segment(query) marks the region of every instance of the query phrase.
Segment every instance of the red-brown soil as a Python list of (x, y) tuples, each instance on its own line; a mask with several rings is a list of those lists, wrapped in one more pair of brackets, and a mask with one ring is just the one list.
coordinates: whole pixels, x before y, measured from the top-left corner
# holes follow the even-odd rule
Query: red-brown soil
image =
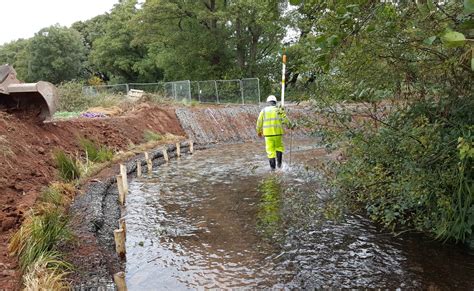
[(131, 143), (136, 144), (143, 143), (143, 131), (148, 130), (160, 133), (171, 133), (175, 135), (185, 135), (176, 116), (174, 108), (170, 107), (161, 108), (157, 107), (151, 107), (128, 113), (117, 117), (88, 119), (84, 118), (40, 124), (25, 120), (13, 115), (0, 111), (0, 277), (0, 290), (7, 289), (18, 289), (19, 276), (16, 259), (8, 256), (7, 246), (9, 239), (18, 228), (22, 221), (24, 215), (35, 203), (41, 190), (51, 182), (59, 179), (54, 165), (53, 156), (54, 149), (61, 149), (73, 155), (80, 153), (79, 137), (84, 137), (92, 140), (101, 145), (105, 145), (116, 150), (126, 149)]

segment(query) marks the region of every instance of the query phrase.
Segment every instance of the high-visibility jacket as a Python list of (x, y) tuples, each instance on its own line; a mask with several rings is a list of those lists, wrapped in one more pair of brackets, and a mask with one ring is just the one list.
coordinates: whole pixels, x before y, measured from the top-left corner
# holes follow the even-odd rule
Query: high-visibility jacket
[(283, 124), (287, 124), (288, 120), (284, 111), (282, 108), (275, 106), (266, 106), (260, 113), (257, 122), (256, 129), (257, 133), (263, 133), (264, 136), (270, 136), (283, 135), (284, 133)]

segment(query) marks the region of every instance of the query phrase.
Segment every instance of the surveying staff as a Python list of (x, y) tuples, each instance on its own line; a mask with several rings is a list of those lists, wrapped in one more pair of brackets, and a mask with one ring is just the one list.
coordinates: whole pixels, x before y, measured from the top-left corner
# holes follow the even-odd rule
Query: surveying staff
[(275, 170), (276, 166), (281, 169), (284, 146), (282, 139), (284, 133), (283, 124), (291, 126), (291, 124), (282, 108), (276, 106), (277, 102), (275, 95), (270, 95), (267, 99), (268, 106), (265, 107), (260, 113), (258, 118), (256, 127), (257, 135), (260, 137), (264, 136), (265, 140), (267, 156), (270, 164), (271, 170)]

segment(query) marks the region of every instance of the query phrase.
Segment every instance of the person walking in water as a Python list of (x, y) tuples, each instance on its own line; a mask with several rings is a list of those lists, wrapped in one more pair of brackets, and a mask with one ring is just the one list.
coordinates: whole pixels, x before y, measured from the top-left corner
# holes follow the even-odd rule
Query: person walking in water
[(256, 131), (258, 136), (260, 137), (264, 136), (267, 156), (269, 161), (272, 172), (276, 167), (281, 168), (284, 149), (284, 144), (282, 138), (284, 133), (283, 124), (290, 126), (290, 123), (282, 107), (276, 107), (277, 101), (275, 95), (270, 95), (267, 99), (268, 106), (262, 109), (257, 120)]

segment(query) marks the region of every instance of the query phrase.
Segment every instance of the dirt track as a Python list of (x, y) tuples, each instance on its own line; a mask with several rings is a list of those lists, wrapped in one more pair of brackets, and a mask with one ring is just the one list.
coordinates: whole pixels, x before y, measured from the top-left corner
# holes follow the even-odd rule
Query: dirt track
[(0, 289), (18, 289), (19, 274), (16, 270), (17, 264), (14, 258), (8, 256), (7, 250), (8, 240), (21, 223), (25, 212), (33, 206), (42, 188), (50, 182), (58, 179), (53, 160), (52, 154), (55, 149), (62, 149), (71, 154), (77, 154), (80, 150), (78, 139), (84, 137), (95, 141), (100, 144), (119, 150), (126, 149), (131, 143), (138, 144), (143, 142), (143, 131), (149, 130), (161, 133), (171, 133), (175, 135), (185, 135), (176, 116), (174, 108), (169, 107), (163, 108), (152, 107), (133, 112), (127, 115), (113, 118), (93, 119), (82, 118), (69, 121), (60, 121), (44, 124), (33, 124), (0, 111), (0, 232)]

